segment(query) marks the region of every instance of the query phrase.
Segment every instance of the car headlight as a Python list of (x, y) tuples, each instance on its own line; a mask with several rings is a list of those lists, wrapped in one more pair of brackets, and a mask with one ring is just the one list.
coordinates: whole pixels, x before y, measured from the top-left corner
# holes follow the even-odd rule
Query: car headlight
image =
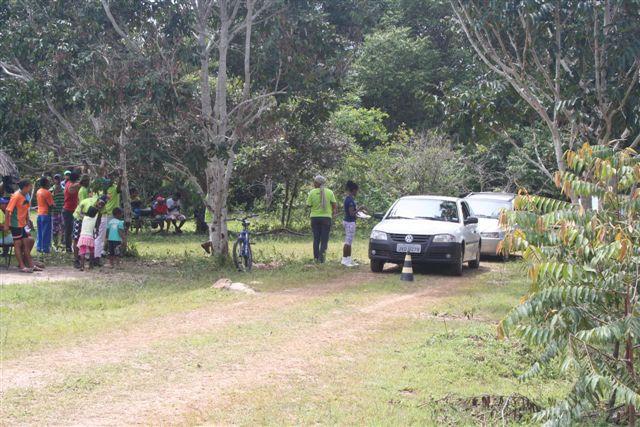
[(448, 243), (455, 242), (456, 240), (455, 236), (454, 236), (450, 234), (438, 234), (440, 235), (435, 235), (433, 239), (433, 242), (440, 243)]
[(504, 233), (500, 232), (481, 232), (481, 237), (486, 238), (496, 239), (500, 239), (504, 238)]
[(387, 237), (387, 233), (380, 231), (374, 230), (371, 232), (370, 239), (375, 240), (387, 240), (388, 236)]

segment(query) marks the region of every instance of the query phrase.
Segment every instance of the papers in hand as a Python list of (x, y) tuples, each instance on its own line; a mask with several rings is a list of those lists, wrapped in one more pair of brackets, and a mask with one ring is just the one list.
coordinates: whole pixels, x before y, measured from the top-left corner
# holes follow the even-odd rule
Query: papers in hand
[(371, 217), (371, 216), (361, 211), (356, 213), (357, 218), (364, 219), (370, 219)]

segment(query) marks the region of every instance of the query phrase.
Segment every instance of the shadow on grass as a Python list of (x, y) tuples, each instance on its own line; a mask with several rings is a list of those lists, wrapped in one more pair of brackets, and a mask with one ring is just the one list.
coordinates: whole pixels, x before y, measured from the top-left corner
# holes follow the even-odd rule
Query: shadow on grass
[[(428, 275), (455, 278), (460, 277), (451, 273), (451, 266), (444, 264), (413, 264), (413, 271), (414, 275)], [(463, 269), (463, 277), (474, 277), (488, 273), (492, 270), (491, 269), (481, 264), (480, 268), (472, 269), (465, 265)], [(402, 265), (390, 264), (386, 264), (382, 274), (400, 274), (402, 270)]]

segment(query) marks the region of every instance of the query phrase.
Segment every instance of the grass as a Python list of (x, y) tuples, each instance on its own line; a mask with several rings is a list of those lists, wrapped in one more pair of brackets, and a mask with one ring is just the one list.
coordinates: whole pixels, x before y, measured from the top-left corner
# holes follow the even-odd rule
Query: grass
[[(338, 236), (334, 236), (328, 256), (333, 261), (324, 266), (313, 265), (310, 244), (306, 238), (282, 236), (254, 239), (255, 262), (266, 263), (276, 261), (283, 263), (281, 268), (270, 270), (255, 270), (249, 274), (238, 273), (229, 265), (218, 266), (205, 256), (200, 244), (204, 237), (192, 234), (168, 235), (142, 233), (129, 239), (141, 258), (127, 265), (118, 273), (108, 272), (89, 281), (43, 282), (30, 285), (7, 285), (0, 287), (0, 361), (43, 347), (53, 347), (78, 341), (88, 335), (116, 328), (168, 313), (189, 310), (208, 304), (218, 303), (225, 304), (237, 299), (237, 295), (214, 292), (209, 288), (219, 278), (226, 277), (247, 283), (260, 283), (252, 286), (261, 291), (273, 291), (286, 288), (305, 286), (317, 281), (339, 277), (343, 272), (336, 268), (335, 260), (339, 259), (341, 247)], [(49, 265), (70, 265), (71, 260), (66, 254), (54, 254), (44, 259)], [(362, 238), (356, 246), (359, 259), (366, 259), (366, 241)]]
[[(398, 321), (373, 335), (365, 344), (340, 349), (353, 357), (344, 359), (336, 356), (332, 365), (298, 378), (294, 382), (266, 386), (243, 393), (237, 393), (223, 410), (218, 411), (206, 421), (215, 424), (234, 423), (244, 425), (266, 424), (393, 425), (449, 425), (496, 424), (501, 421), (500, 416), (489, 411), (473, 414), (447, 404), (445, 397), (471, 397), (489, 394), (507, 396), (516, 393), (524, 394), (538, 402), (544, 402), (557, 397), (564, 391), (563, 383), (556, 380), (549, 382), (536, 381), (525, 385), (519, 384), (515, 376), (530, 359), (522, 348), (511, 342), (494, 340), (493, 328), (487, 325), (472, 325), (459, 321), (450, 322), (446, 327), (443, 323), (431, 320), (413, 321)], [(505, 420), (511, 423), (518, 421), (527, 422), (529, 414), (522, 420)]]
[[(483, 272), (430, 302), (426, 301), (418, 316), (394, 317), (358, 331), (356, 335), (327, 346), (310, 341), (317, 348), (313, 357), (304, 356), (304, 348), (297, 349), (305, 368), (279, 378), (276, 371), (264, 380), (227, 390), (213, 411), (201, 410), (185, 414), (187, 424), (304, 424), (443, 425), (495, 424), (503, 421), (492, 409), (460, 408), (459, 399), (486, 394), (499, 395), (524, 394), (541, 405), (558, 398), (568, 385), (553, 371), (522, 385), (516, 378), (532, 361), (532, 353), (517, 342), (495, 340), (496, 324), (527, 290), (521, 263), (514, 261)], [(121, 272), (100, 274), (96, 279), (22, 285), (0, 286), (0, 328), (3, 360), (11, 360), (42, 350), (81, 344), (111, 331), (124, 330), (164, 316), (206, 307), (214, 313), (247, 302), (247, 296), (211, 290), (211, 284), (221, 276), (249, 283), (260, 291), (269, 292), (313, 286), (359, 273), (339, 268), (340, 245), (335, 237), (330, 247), (329, 264), (322, 266), (310, 265), (310, 244), (306, 238), (279, 236), (256, 238), (255, 245), (257, 262), (282, 261), (282, 267), (240, 275), (228, 266), (216, 266), (201, 252), (199, 235), (165, 236), (144, 234), (131, 238), (140, 257), (129, 261)], [(99, 405), (104, 396), (135, 396), (168, 383), (189, 385), (203, 374), (217, 376), (223, 367), (236, 365), (245, 358), (258, 361), (273, 354), (287, 354), (291, 343), (317, 333), (338, 318), (336, 331), (354, 326), (350, 322), (369, 322), (361, 309), (391, 295), (399, 296), (427, 289), (432, 281), (441, 280), (439, 271), (429, 271), (411, 283), (400, 283), (396, 274), (384, 274), (360, 280), (358, 285), (316, 294), (274, 308), (264, 307), (258, 312), (249, 311), (242, 321), (221, 324), (168, 338), (112, 363), (59, 371), (61, 377), (43, 387), (12, 388), (4, 396), (3, 418), (19, 423), (55, 423), (61, 414), (74, 411), (79, 405)], [(356, 243), (356, 258), (366, 259), (366, 238), (361, 235)], [(511, 424), (528, 423), (530, 413), (523, 418), (503, 420)]]

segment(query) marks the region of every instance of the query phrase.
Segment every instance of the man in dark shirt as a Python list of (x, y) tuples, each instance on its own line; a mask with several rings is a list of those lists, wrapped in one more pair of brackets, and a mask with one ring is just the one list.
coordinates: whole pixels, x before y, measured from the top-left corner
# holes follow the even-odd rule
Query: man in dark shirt
[(352, 181), (348, 181), (345, 186), (347, 194), (344, 200), (344, 218), (343, 223), (345, 231), (345, 239), (343, 249), (342, 265), (348, 267), (356, 267), (359, 265), (352, 260), (352, 245), (356, 230), (356, 219), (358, 210), (355, 198), (358, 192), (358, 185)]

